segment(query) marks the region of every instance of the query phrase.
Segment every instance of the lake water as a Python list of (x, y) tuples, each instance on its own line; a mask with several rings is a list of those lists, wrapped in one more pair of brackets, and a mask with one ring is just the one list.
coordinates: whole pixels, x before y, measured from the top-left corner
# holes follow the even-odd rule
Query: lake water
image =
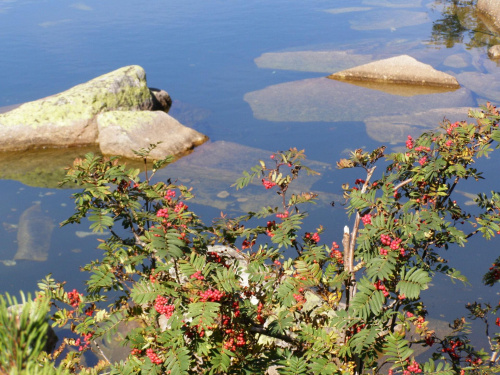
[[(400, 148), (407, 133), (416, 135), (430, 126), (435, 126), (444, 116), (466, 118), (464, 110), (448, 111), (454, 107), (467, 108), (500, 98), (500, 74), (496, 63), (486, 58), (487, 45), (498, 43), (489, 32), (472, 33), (466, 30), (485, 28), (467, 8), (455, 8), (447, 1), (379, 0), (309, 0), (153, 1), (149, 2), (89, 1), (75, 3), (59, 0), (0, 0), (0, 107), (33, 100), (56, 93), (123, 66), (137, 64), (146, 69), (149, 86), (167, 90), (175, 101), (170, 113), (182, 122), (208, 135), (211, 141), (163, 172), (160, 176), (176, 178), (195, 187), (198, 197), (192, 205), (207, 221), (225, 211), (236, 214), (259, 202), (261, 190), (251, 191), (251, 200), (228, 187), (244, 168), (248, 168), (271, 151), (293, 147), (303, 149), (323, 175), (309, 187), (323, 193), (322, 205), (312, 210), (310, 230), (322, 223), (328, 230), (321, 239), (339, 242), (345, 222), (341, 205), (332, 208), (328, 202), (337, 198), (341, 184), (362, 176), (334, 169), (335, 162), (350, 150), (361, 147), (373, 148), (385, 143), (390, 149)], [(80, 288), (85, 276), (78, 267), (98, 257), (96, 236), (75, 232), (88, 230), (84, 225), (60, 228), (56, 225), (73, 213), (70, 189), (56, 189), (54, 183), (58, 176), (41, 153), (16, 155), (0, 166), (0, 204), (2, 244), (0, 248), (0, 291), (36, 290), (36, 282), (51, 271), (57, 280), (67, 280), (70, 287)], [(322, 77), (341, 69), (400, 54), (407, 54), (438, 69), (456, 76), (463, 88), (454, 92), (409, 96), (394, 95), (344, 84), (331, 91), (321, 88)], [(432, 293), (426, 294), (426, 301), (435, 318), (448, 320), (466, 314), (463, 304), (476, 298), (497, 302), (497, 290), (481, 287), (464, 287), (437, 277)], [(18, 250), (17, 230), (24, 229), (22, 214), (37, 211), (41, 222), (55, 223), (46, 261), (13, 260)], [(486, 242), (474, 239), (467, 248), (452, 249), (448, 253), (453, 265), (461, 269), (476, 286), (498, 253), (499, 241)], [(460, 199), (468, 201), (467, 193), (493, 189), (499, 184), (497, 161), (492, 159), (480, 162), (488, 179), (475, 186), (465, 186)], [(446, 28), (447, 20), (461, 20), (463, 32), (455, 33)], [(437, 109), (433, 123), (415, 114)], [(61, 161), (66, 152), (55, 157)]]

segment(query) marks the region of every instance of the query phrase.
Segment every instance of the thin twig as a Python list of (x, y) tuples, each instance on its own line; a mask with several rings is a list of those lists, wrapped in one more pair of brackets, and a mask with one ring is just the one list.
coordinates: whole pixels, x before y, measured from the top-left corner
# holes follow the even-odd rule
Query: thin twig
[(411, 181), (412, 183), (412, 179), (410, 178), (408, 179), (403, 181), (398, 184), (399, 185), (394, 186), (393, 190), (395, 191), (404, 186), (410, 183)]
[[(356, 212), (356, 216), (355, 221), (352, 232), (350, 235), (350, 239), (348, 247), (345, 251), (348, 251), (347, 259), (348, 263), (345, 266), (347, 267), (347, 271), (352, 274), (354, 266), (354, 251), (360, 223), (361, 217), (359, 213), (360, 212)], [(364, 194), (369, 186), (369, 182), (376, 168), (375, 166), (367, 170), (367, 176), (363, 186), (360, 193)], [(354, 297), (356, 293), (356, 287), (354, 282), (349, 292), (350, 297)], [(353, 276), (351, 275), (351, 282), (355, 281), (352, 280)]]
[(97, 342), (94, 340), (93, 339), (93, 344), (96, 346), (100, 353), (106, 361), (110, 364), (111, 364), (111, 362), (104, 353)]
[(289, 336), (284, 335), (277, 333), (272, 333), (268, 330), (262, 327), (256, 326), (251, 326), (249, 331), (261, 334), (281, 340), (286, 342), (290, 344), (294, 344), (295, 342), (293, 338)]

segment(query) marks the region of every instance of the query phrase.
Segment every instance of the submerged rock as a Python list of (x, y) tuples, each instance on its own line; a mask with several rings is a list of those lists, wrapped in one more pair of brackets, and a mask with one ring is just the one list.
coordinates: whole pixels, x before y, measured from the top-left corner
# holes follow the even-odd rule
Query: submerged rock
[(24, 211), (20, 218), (19, 222), (17, 238), (18, 244), (18, 250), (14, 257), (14, 260), (46, 261), (48, 257), (52, 233), (54, 226), (53, 220), (42, 212), (40, 204), (36, 204)]
[(410, 11), (406, 10), (398, 10), (382, 9), (368, 12), (357, 17), (353, 20), (350, 20), (351, 28), (355, 30), (361, 30), (365, 31), (372, 30), (381, 30), (385, 29), (394, 30), (403, 27), (414, 26), (430, 22), (430, 19), (427, 13), (423, 12)]
[(421, 0), (364, 0), (361, 2), (365, 5), (375, 6), (379, 6), (395, 8), (421, 7)]
[[(195, 151), (163, 169), (156, 172), (155, 179), (165, 181), (169, 178), (185, 185), (194, 187), (195, 197), (192, 202), (224, 210), (240, 212), (258, 211), (265, 205), (279, 205), (281, 197), (273, 193), (266, 194), (260, 179), (256, 178), (252, 184), (245, 189), (237, 190), (231, 186), (241, 177), (244, 170), (248, 170), (262, 160), (267, 163), (272, 152), (224, 141), (211, 142), (198, 147)], [(313, 184), (319, 180), (320, 176), (313, 175), (299, 177), (290, 188), (289, 193), (309, 192), (313, 190)], [(329, 164), (311, 160), (307, 160), (305, 164), (314, 170), (320, 172), (324, 172), (332, 168)], [(318, 192), (320, 202), (327, 204), (342, 197), (329, 193)], [(313, 204), (307, 209), (314, 209)]]
[[(101, 150), (96, 146), (64, 149), (53, 149), (31, 150), (20, 152), (0, 152), (0, 179), (16, 180), (28, 186), (47, 188), (58, 188), (60, 183), (66, 175), (67, 171), (66, 168), (73, 163), (76, 158), (83, 157), (86, 153), (91, 152), (98, 154)], [(63, 187), (67, 188), (73, 188), (76, 186), (68, 184)]]
[(348, 7), (344, 8), (339, 8), (327, 9), (323, 11), (329, 13), (334, 14), (339, 14), (355, 12), (363, 11), (367, 11), (373, 9), (370, 7)]
[(466, 120), (468, 116), (469, 107), (461, 107), (459, 108), (438, 108), (425, 111), (400, 115), (369, 117), (365, 120), (367, 134), (373, 139), (380, 142), (393, 144), (398, 143), (402, 143), (406, 141), (408, 136), (417, 137), (421, 135), (424, 131), (435, 129), (445, 118), (452, 122)]
[(380, 91), (361, 87), (349, 83), (323, 78), (314, 78), (270, 86), (264, 89), (248, 93), (244, 97), (251, 107), (256, 118), (271, 121), (305, 122), (324, 121), (328, 122), (347, 121), (362, 121), (371, 116), (379, 116), (391, 114), (402, 114), (428, 110), (434, 108), (452, 107), (475, 106), (476, 104), (469, 90), (463, 88), (445, 93), (408, 96), (395, 95)]
[(457, 75), (457, 78), (462, 85), (467, 88), (476, 93), (480, 97), (490, 100), (495, 103), (500, 103), (500, 74), (485, 74), (478, 72), (464, 72)]
[(265, 53), (254, 60), (258, 68), (278, 69), (316, 72), (329, 73), (339, 71), (372, 61), (372, 55), (364, 55), (353, 53), (352, 49), (344, 51), (307, 51), (281, 52)]
[(454, 76), (435, 70), (432, 66), (422, 63), (407, 55), (399, 56), (377, 61), (332, 74), (328, 78), (340, 80), (357, 81), (382, 82), (391, 83), (424, 86), (455, 88), (461, 87)]

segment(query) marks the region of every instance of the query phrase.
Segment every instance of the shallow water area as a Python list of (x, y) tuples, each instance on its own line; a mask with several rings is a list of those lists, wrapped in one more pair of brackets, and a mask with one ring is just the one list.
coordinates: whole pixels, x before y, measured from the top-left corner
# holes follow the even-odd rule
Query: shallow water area
[[(172, 178), (193, 185), (198, 197), (190, 205), (208, 222), (223, 210), (235, 214), (265, 200), (265, 190), (252, 185), (245, 202), (245, 191), (236, 193), (230, 186), (241, 173), (274, 151), (296, 147), (303, 150), (322, 172), (321, 177), (302, 186), (324, 194), (324, 199), (312, 211), (310, 230), (321, 224), (328, 229), (322, 237), (326, 244), (340, 240), (345, 222), (340, 202), (341, 184), (362, 177), (351, 171), (336, 171), (335, 162), (356, 148), (372, 149), (384, 142), (390, 149), (404, 146), (405, 133), (415, 135), (431, 126), (423, 115), (437, 109), (454, 116), (458, 111), (500, 99), (500, 67), (486, 56), (487, 46), (500, 42), (491, 32), (473, 33), (485, 26), (465, 9), (454, 9), (449, 1), (391, 1), (263, 0), (207, 1), (195, 0), (136, 3), (91, 0), (75, 3), (58, 0), (0, 0), (0, 44), (4, 58), (0, 59), (0, 107), (9, 106), (54, 94), (123, 66), (137, 63), (146, 69), (149, 86), (167, 90), (175, 102), (170, 113), (181, 122), (209, 136), (210, 142), (161, 172), (160, 178)], [(90, 150), (44, 150), (40, 152), (0, 156), (0, 213), (2, 218), (0, 256), (0, 280), (2, 291), (35, 290), (37, 281), (50, 272), (56, 280), (67, 280), (70, 288), (81, 288), (85, 276), (78, 268), (101, 255), (97, 248), (99, 235), (77, 235), (88, 230), (86, 224), (58, 228), (57, 224), (73, 214), (72, 188), (60, 189), (57, 184), (71, 160)], [(326, 79), (327, 75), (343, 69), (400, 54), (406, 54), (456, 77), (461, 85), (461, 89), (442, 93), (430, 92), (405, 94), (384, 90), (382, 86), (367, 88)], [(36, 204), (57, 225), (52, 232), (46, 261), (14, 259), (19, 246), (17, 234), (22, 214)], [(479, 287), (473, 289), (438, 279), (426, 298), (430, 310), (438, 309), (437, 319), (451, 319), (466, 314), (463, 304), (476, 298), (499, 300), (495, 290)], [(464, 249), (450, 249), (445, 255), (476, 284), (498, 254), (499, 241), (474, 240)], [(487, 171), (487, 179), (476, 186), (466, 185), (468, 193), (498, 188), (500, 181), (495, 155), (479, 164)], [(460, 36), (444, 27), (448, 18), (460, 23), (465, 30)], [(210, 147), (216, 147), (215, 157), (209, 161), (206, 154)], [(329, 203), (337, 200), (334, 209)]]

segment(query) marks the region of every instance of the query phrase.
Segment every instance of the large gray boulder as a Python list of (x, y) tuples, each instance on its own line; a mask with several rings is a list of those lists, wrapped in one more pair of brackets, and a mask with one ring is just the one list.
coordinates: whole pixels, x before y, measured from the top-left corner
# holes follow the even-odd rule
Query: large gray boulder
[(440, 71), (435, 70), (432, 66), (422, 63), (407, 55), (403, 55), (377, 61), (332, 74), (328, 78), (339, 80), (360, 81), (381, 82), (422, 86), (445, 87), (452, 88), (459, 88), (460, 86), (455, 77)]
[(97, 115), (98, 141), (101, 151), (105, 155), (119, 155), (132, 159), (138, 156), (131, 150), (138, 150), (160, 142), (149, 155), (151, 159), (160, 159), (168, 155), (179, 155), (205, 142), (209, 138), (204, 135), (179, 123), (176, 119), (161, 111), (110, 111)]
[(25, 150), (31, 148), (54, 147), (65, 147), (94, 144), (97, 139), (97, 128), (95, 120), (97, 114), (111, 110), (149, 110), (153, 108), (153, 98), (146, 83), (146, 76), (144, 70), (138, 66), (128, 66), (104, 75), (55, 95), (31, 102), (26, 103), (11, 111), (0, 115), (0, 150), (5, 151)]
[[(55, 95), (18, 106), (4, 113), (0, 113), (0, 151), (23, 151), (33, 149), (96, 145), (100, 144), (102, 153), (134, 158), (138, 157), (130, 150), (143, 148), (161, 141), (162, 145), (155, 150), (151, 157), (159, 159), (169, 155), (179, 155), (206, 141), (207, 137), (182, 125), (166, 114), (172, 103), (170, 96), (163, 90), (148, 88), (144, 69), (139, 66), (127, 66), (114, 71)], [(103, 134), (99, 134), (99, 130), (103, 130)]]

